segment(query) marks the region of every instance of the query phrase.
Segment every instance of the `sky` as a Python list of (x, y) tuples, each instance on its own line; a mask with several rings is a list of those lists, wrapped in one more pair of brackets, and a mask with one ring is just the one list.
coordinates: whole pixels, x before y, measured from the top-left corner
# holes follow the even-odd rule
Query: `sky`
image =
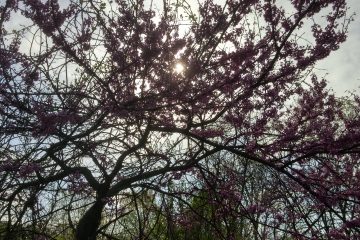
[[(315, 71), (319, 77), (324, 77), (328, 82), (328, 87), (334, 91), (335, 95), (339, 97), (347, 95), (351, 92), (355, 92), (360, 95), (360, 0), (346, 0), (349, 8), (348, 13), (349, 16), (353, 14), (354, 21), (350, 23), (348, 37), (345, 43), (343, 43), (337, 51), (333, 52), (330, 56), (316, 64)], [(290, 0), (277, 0), (286, 6)], [(189, 3), (197, 4), (198, 0), (188, 0)], [(216, 2), (221, 4), (224, 0), (213, 0)]]
[(327, 58), (318, 63), (316, 66), (319, 76), (325, 76), (328, 81), (328, 85), (332, 88), (337, 96), (344, 96), (351, 92), (355, 91), (360, 94), (360, 28), (360, 0), (347, 0), (350, 8), (349, 14), (355, 12), (354, 21), (350, 24), (348, 37), (345, 43), (340, 46), (340, 49), (333, 53)]
[[(325, 59), (321, 61), (315, 66), (315, 70), (319, 77), (325, 77), (328, 81), (328, 86), (333, 89), (334, 93), (338, 96), (344, 96), (349, 94), (349, 92), (355, 92), (360, 95), (360, 0), (347, 0), (349, 8), (348, 15), (355, 13), (354, 20), (349, 27), (349, 33), (346, 42), (341, 45), (339, 50), (338, 50)], [(20, 25), (20, 23), (23, 19), (18, 16), (13, 19), (11, 25), (14, 26)], [(192, 5), (197, 3), (197, 0), (187, 0)], [(222, 0), (213, 0), (217, 3)], [(279, 0), (282, 1), (290, 1), (288, 0)]]

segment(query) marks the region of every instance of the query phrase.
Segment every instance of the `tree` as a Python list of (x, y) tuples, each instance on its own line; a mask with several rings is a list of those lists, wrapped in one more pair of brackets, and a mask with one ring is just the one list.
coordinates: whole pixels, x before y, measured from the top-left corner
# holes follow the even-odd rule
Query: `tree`
[[(77, 239), (116, 238), (111, 229), (124, 219), (133, 216), (134, 206), (150, 189), (161, 196), (167, 194), (168, 182), (183, 177), (188, 178), (184, 191), (191, 195), (197, 178), (203, 175), (205, 165), (210, 173), (216, 169), (221, 171), (211, 175), (213, 194), (225, 194), (217, 187), (223, 184), (224, 170), (250, 162), (253, 168), (266, 169), (264, 176), (252, 169), (248, 178), (267, 186), (271, 182), (277, 194), (267, 194), (267, 206), (253, 205), (249, 214), (239, 211), (257, 230), (265, 233), (277, 228), (284, 229), (296, 239), (323, 238), (353, 239), (359, 236), (360, 219), (359, 198), (360, 96), (349, 96), (354, 114), (347, 114), (349, 109), (326, 88), (326, 81), (311, 72), (316, 62), (327, 57), (345, 41), (349, 22), (345, 0), (294, 0), (290, 2), (263, 0), (229, 0), (220, 5), (208, 0), (192, 7), (185, 1), (165, 1), (159, 6), (152, 1), (130, 0), (101, 1), (97, 0), (75, 1), (5, 0), (0, 7), (0, 114), (1, 119), (0, 220), (5, 223), (5, 240), (15, 236), (17, 229), (29, 229), (34, 236), (54, 238), (59, 232), (53, 219), (60, 218), (66, 221), (63, 232), (74, 231)], [(146, 204), (137, 205), (139, 225), (138, 238), (145, 239), (150, 236), (144, 233), (148, 215), (160, 219), (159, 211), (141, 213), (149, 210)], [(212, 159), (219, 154), (228, 157), (219, 159), (232, 162), (227, 168), (218, 168)], [(250, 185), (245, 185), (261, 199), (265, 198), (268, 186), (261, 193)], [(22, 24), (14, 29), (11, 20), (20, 17)], [(242, 209), (230, 204), (240, 199), (228, 199), (229, 210)], [(169, 198), (182, 199), (181, 193), (172, 193)], [(235, 196), (236, 184), (225, 196)], [(164, 214), (168, 222), (174, 222), (170, 214)], [(168, 234), (175, 229), (168, 224)], [(276, 220), (278, 225), (267, 224)], [(127, 230), (120, 227), (116, 231)]]

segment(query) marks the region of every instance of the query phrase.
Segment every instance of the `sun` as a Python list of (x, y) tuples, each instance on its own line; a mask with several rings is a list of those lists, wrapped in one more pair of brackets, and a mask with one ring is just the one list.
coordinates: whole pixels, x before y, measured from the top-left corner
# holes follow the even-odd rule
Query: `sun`
[(174, 71), (179, 74), (183, 72), (185, 68), (184, 69), (184, 65), (180, 63), (176, 63), (175, 68), (174, 66)]

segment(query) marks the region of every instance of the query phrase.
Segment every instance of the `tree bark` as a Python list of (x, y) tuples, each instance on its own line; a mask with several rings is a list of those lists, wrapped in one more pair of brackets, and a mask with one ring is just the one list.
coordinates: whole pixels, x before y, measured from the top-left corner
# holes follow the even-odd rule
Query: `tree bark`
[(76, 239), (79, 240), (96, 240), (97, 232), (98, 229), (101, 221), (101, 214), (105, 204), (101, 199), (100, 199), (96, 201), (94, 205), (89, 208), (80, 220), (77, 227), (76, 235)]

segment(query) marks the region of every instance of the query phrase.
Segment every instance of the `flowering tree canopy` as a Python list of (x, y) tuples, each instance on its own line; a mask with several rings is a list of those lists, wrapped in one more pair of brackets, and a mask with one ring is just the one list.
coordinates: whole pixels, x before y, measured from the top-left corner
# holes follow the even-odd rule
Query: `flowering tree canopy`
[[(129, 239), (153, 239), (151, 234), (160, 234), (160, 224), (166, 224), (165, 239), (175, 239), (175, 229), (181, 226), (191, 232), (191, 225), (202, 226), (216, 239), (285, 239), (360, 239), (360, 99), (358, 95), (339, 99), (326, 86), (326, 80), (313, 74), (314, 63), (327, 57), (346, 40), (347, 28), (350, 21), (345, 0), (229, 0), (218, 3), (208, 0), (194, 4), (183, 1), (102, 0), (5, 0), (0, 5), (0, 217), (4, 239), (14, 238), (19, 231), (27, 231), (40, 239), (56, 239), (56, 230), (65, 229), (57, 223), (61, 221), (76, 239), (123, 239), (118, 233), (129, 234)], [(134, 218), (136, 227), (133, 232), (125, 224)]]

